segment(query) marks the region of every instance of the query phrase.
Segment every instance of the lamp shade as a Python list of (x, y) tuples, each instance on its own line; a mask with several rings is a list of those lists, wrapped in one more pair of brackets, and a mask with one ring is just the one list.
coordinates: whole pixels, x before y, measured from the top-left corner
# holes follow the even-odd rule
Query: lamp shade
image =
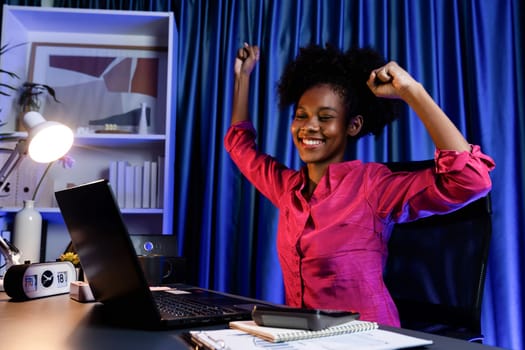
[(24, 116), (23, 121), (28, 131), (28, 154), (35, 162), (46, 163), (54, 161), (60, 158), (66, 154), (72, 146), (74, 138), (72, 130), (68, 127), (60, 123), (53, 121), (46, 121), (41, 114), (35, 111), (29, 111)]

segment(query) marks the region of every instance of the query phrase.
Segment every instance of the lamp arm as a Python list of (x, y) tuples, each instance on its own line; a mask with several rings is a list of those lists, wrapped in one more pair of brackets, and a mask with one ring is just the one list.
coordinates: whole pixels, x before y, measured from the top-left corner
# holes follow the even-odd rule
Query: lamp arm
[(17, 265), (20, 264), (20, 251), (11, 243), (0, 236), (0, 253), (5, 257), (6, 261), (6, 269), (13, 265)]
[(7, 180), (12, 172), (17, 168), (25, 156), (27, 152), (27, 145), (26, 140), (22, 139), (17, 142), (15, 148), (11, 152), (8, 158), (0, 170), (0, 194), (3, 190), (7, 184)]

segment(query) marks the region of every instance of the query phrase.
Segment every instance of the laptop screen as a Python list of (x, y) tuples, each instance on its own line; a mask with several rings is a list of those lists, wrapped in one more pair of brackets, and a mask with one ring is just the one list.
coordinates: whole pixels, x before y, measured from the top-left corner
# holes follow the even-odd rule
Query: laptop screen
[[(129, 307), (129, 303), (147, 305), (152, 303), (151, 296), (147, 283), (143, 274), (127, 229), (109, 182), (104, 179), (55, 192), (56, 199), (75, 248), (79, 255), (83, 270), (89, 281), (94, 296), (98, 301), (118, 307)], [(145, 309), (156, 309), (150, 305)]]

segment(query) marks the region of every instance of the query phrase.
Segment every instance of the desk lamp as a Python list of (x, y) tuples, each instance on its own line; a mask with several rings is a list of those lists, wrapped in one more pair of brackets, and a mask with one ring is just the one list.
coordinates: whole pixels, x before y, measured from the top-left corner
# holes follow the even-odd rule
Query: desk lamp
[(3, 190), (12, 171), (16, 169), (26, 154), (29, 154), (30, 158), (36, 162), (43, 163), (48, 163), (57, 160), (66, 154), (72, 146), (74, 137), (71, 129), (63, 124), (53, 121), (46, 121), (41, 114), (35, 111), (29, 111), (24, 115), (23, 120), (24, 125), (28, 131), (28, 135), (27, 139), (19, 139), (15, 147), (0, 170), (0, 193)]
[[(18, 140), (17, 144), (0, 170), (0, 193), (4, 188), (10, 175), (19, 165), (25, 156), (29, 154), (30, 158), (36, 162), (43, 163), (48, 163), (57, 160), (66, 154), (72, 146), (74, 137), (71, 129), (63, 124), (53, 121), (46, 121), (41, 114), (35, 111), (29, 111), (24, 115), (23, 120), (24, 125), (28, 131), (27, 139), (23, 138)], [(19, 250), (13, 245), (0, 238), (0, 253), (5, 257), (7, 268), (14, 264), (19, 264)]]

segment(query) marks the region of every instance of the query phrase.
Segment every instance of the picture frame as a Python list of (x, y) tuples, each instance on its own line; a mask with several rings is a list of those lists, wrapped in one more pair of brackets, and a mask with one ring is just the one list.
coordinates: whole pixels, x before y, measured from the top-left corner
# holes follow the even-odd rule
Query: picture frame
[[(77, 44), (62, 43), (34, 42), (31, 46), (29, 59), (28, 82), (47, 85), (54, 89), (58, 103), (49, 97), (41, 101), (41, 112), (47, 119), (61, 122), (80, 132), (136, 133), (140, 117), (142, 102), (147, 106), (149, 133), (164, 133), (165, 106), (167, 79), (167, 48), (122, 45)], [(163, 116), (156, 119), (156, 115)]]

